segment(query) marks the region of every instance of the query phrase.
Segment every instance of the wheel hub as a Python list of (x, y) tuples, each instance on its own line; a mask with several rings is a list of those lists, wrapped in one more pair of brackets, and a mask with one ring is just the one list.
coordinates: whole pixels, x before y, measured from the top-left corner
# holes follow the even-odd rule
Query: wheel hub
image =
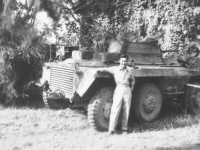
[(110, 117), (111, 109), (112, 105), (112, 101), (110, 100), (108, 100), (104, 102), (102, 108), (102, 114), (104, 119), (108, 121)]
[(150, 93), (149, 93), (145, 96), (143, 106), (146, 113), (152, 113), (154, 110), (156, 106), (156, 96), (154, 94)]

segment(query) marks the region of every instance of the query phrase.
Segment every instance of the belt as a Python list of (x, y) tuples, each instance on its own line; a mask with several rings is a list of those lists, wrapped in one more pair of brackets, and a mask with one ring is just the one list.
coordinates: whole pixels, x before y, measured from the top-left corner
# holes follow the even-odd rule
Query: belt
[(117, 86), (121, 86), (130, 87), (130, 85), (125, 83), (117, 83)]

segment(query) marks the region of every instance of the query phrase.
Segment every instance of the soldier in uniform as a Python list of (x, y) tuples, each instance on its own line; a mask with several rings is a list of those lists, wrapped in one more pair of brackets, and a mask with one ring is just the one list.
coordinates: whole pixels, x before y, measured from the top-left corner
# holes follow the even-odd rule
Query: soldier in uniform
[(122, 55), (120, 59), (120, 64), (118, 68), (114, 67), (107, 69), (98, 70), (98, 71), (103, 72), (107, 72), (111, 73), (114, 77), (116, 84), (116, 86), (113, 97), (113, 104), (111, 110), (108, 135), (109, 134), (110, 135), (115, 133), (116, 127), (118, 120), (121, 108), (122, 108), (123, 113), (122, 124), (122, 132), (128, 133), (128, 121), (131, 104), (132, 95), (132, 91), (134, 87), (135, 81), (135, 77), (134, 79), (133, 73), (130, 67), (127, 66), (128, 56), (126, 55)]

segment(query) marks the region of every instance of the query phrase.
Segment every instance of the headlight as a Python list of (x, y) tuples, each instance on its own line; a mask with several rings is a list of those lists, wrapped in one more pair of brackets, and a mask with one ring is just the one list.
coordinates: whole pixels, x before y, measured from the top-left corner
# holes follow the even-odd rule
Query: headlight
[(76, 74), (79, 75), (81, 75), (83, 72), (79, 70), (76, 70)]

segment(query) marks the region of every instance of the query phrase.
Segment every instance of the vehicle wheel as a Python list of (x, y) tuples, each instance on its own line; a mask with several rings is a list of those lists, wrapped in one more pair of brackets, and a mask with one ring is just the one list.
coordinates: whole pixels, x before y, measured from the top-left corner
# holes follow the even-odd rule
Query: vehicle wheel
[[(195, 115), (200, 113), (200, 91), (192, 87), (187, 87), (186, 102), (186, 110), (190, 113)], [(200, 83), (198, 82), (196, 82), (192, 84), (200, 85)]]
[(108, 130), (109, 125), (109, 121), (110, 115), (113, 99), (114, 88), (112, 87), (104, 87), (96, 92), (96, 93), (92, 98), (88, 106), (88, 118), (90, 125), (96, 129), (96, 130), (103, 131)]
[(136, 89), (135, 90), (133, 97), (132, 104), (132, 115), (140, 122), (148, 122), (152, 121), (157, 118), (161, 110), (162, 104), (162, 95), (160, 90), (156, 85), (152, 83), (147, 83), (149, 84), (144, 84), (140, 86)]
[(45, 105), (47, 108), (56, 109), (67, 109), (65, 108), (69, 107), (70, 103), (69, 101), (62, 98), (60, 99), (54, 99), (48, 98), (48, 94), (45, 90), (43, 93), (43, 98)]

